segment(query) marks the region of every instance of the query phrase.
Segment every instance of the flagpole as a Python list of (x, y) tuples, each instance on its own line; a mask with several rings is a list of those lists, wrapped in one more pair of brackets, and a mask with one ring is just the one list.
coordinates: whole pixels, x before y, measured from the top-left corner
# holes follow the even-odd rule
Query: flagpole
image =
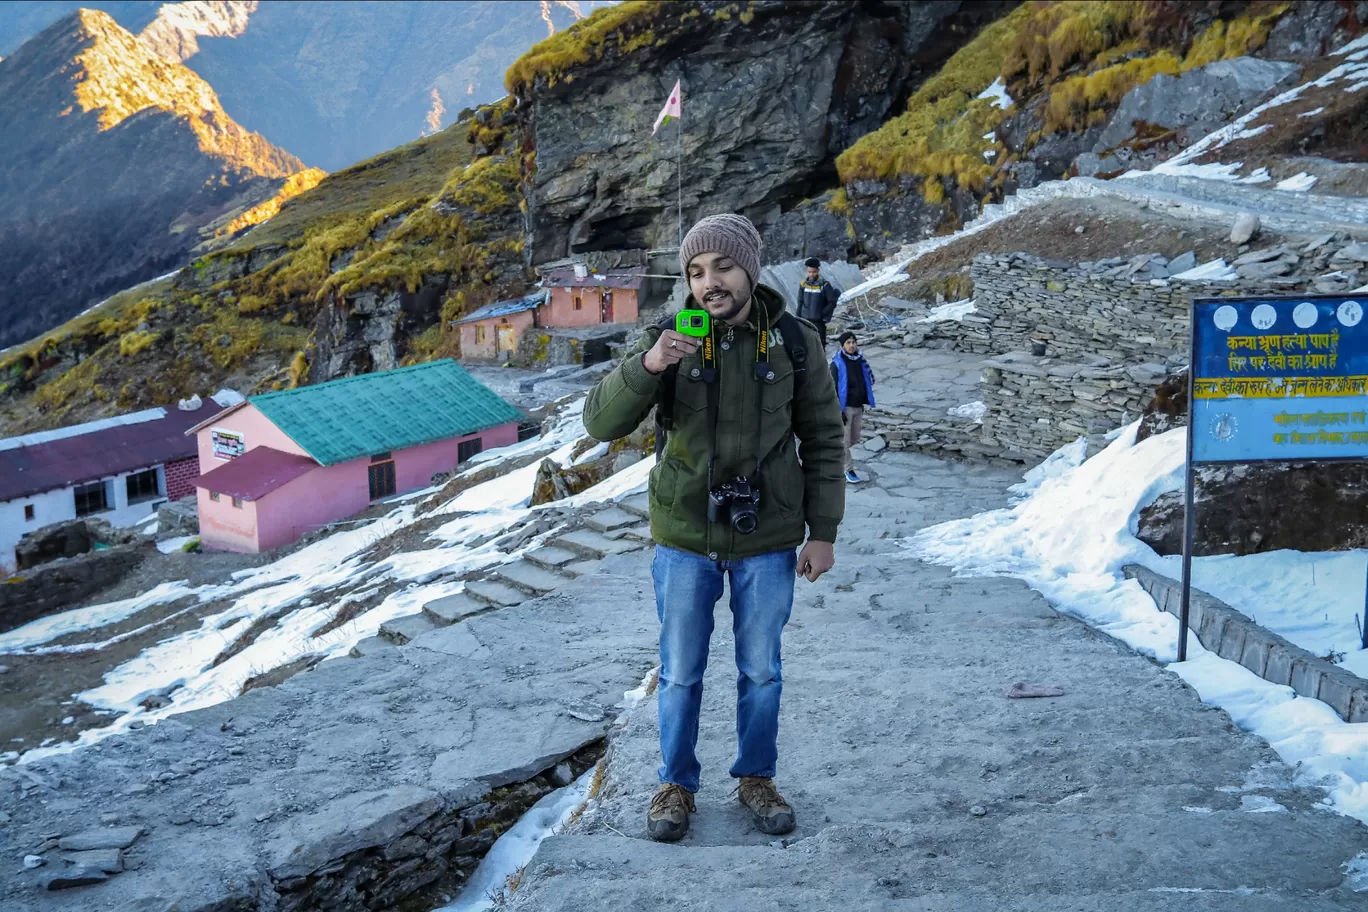
[(678, 133), (677, 185), (677, 245), (682, 249), (683, 234), (682, 229), (682, 157), (683, 153), (682, 134), (683, 129), (682, 106), (682, 76), (679, 81), (680, 87), (680, 107)]

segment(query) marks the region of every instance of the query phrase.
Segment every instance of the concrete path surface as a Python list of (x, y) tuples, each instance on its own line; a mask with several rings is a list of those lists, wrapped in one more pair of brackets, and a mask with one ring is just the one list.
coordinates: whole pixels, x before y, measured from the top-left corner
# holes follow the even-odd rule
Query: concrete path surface
[[(928, 910), (1315, 910), (1368, 908), (1368, 893), (1354, 893), (1344, 866), (1368, 848), (1368, 826), (1316, 807), (1321, 792), (1292, 785), (1290, 771), (1267, 745), (1234, 727), (1224, 712), (1205, 706), (1179, 678), (1104, 635), (1059, 614), (1018, 580), (960, 578), (905, 556), (896, 539), (929, 524), (1003, 505), (1010, 474), (999, 468), (944, 462), (917, 454), (884, 452), (869, 464), (871, 482), (851, 491), (835, 572), (814, 586), (801, 582), (785, 646), (785, 687), (777, 784), (798, 811), (798, 831), (779, 841), (753, 830), (726, 773), (734, 754), (735, 674), (725, 595), (706, 679), (700, 750), (705, 776), (691, 833), (680, 845), (657, 845), (645, 839), (645, 816), (659, 764), (654, 700), (644, 702), (611, 741), (600, 799), (566, 834), (547, 839), (527, 868), (510, 906), (517, 910)], [(1016, 682), (1060, 685), (1066, 694), (1056, 699), (1014, 700), (1004, 694)]]

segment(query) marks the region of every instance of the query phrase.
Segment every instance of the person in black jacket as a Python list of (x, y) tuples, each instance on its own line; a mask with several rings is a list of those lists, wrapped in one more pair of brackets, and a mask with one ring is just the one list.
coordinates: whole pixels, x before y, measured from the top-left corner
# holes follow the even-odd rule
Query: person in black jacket
[(827, 346), (827, 324), (833, 316), (840, 292), (820, 275), (820, 262), (816, 257), (805, 260), (807, 274), (799, 289), (797, 315), (811, 322), (818, 328), (823, 346)]

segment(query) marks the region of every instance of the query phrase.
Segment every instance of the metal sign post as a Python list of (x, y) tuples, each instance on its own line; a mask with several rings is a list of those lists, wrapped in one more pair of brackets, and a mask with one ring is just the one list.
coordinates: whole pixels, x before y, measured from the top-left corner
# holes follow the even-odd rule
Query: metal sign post
[(1196, 298), (1192, 301), (1190, 346), (1184, 543), (1178, 661), (1186, 660), (1195, 523), (1195, 466), (1224, 463), (1357, 461), (1368, 459), (1368, 323), (1363, 322), (1367, 300), (1341, 296)]

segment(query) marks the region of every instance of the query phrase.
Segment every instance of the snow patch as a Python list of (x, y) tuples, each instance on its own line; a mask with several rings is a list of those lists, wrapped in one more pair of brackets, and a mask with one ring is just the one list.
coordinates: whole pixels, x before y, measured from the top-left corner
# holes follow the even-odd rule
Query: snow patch
[(1183, 280), (1224, 281), (1233, 280), (1239, 278), (1237, 270), (1227, 264), (1224, 259), (1218, 258), (1175, 275), (1170, 278)]
[(561, 829), (576, 811), (587, 802), (595, 771), (593, 766), (570, 785), (544, 796), (495, 842), (463, 888), (460, 897), (454, 902), (440, 908), (438, 912), (478, 912), (503, 907), (507, 900), (507, 880), (531, 861), (541, 842)]
[(198, 540), (199, 536), (195, 535), (181, 536), (163, 540), (156, 543), (157, 550), (164, 554), (168, 554), (181, 551), (186, 544)]
[(1314, 116), (1321, 113), (1326, 109), (1322, 106), (1309, 110), (1298, 115), (1298, 118), (1306, 118)]
[(970, 419), (978, 423), (982, 422), (987, 413), (987, 407), (983, 401), (979, 400), (949, 408), (947, 414), (951, 417)]
[(18, 651), (75, 633), (97, 629), (123, 620), (144, 609), (195, 594), (196, 590), (192, 589), (183, 581), (163, 582), (148, 592), (136, 597), (99, 605), (75, 609), (41, 618), (0, 635), (0, 653)]
[(1000, 109), (1005, 110), (1011, 107), (1015, 103), (1007, 91), (1004, 79), (1000, 76), (988, 87), (975, 98), (989, 100)]
[(962, 321), (965, 316), (977, 312), (976, 304), (973, 298), (961, 301), (945, 303), (932, 308), (925, 317), (917, 321), (921, 323), (932, 323), (948, 321)]
[(1275, 188), (1279, 190), (1297, 192), (1304, 192), (1309, 190), (1317, 182), (1317, 177), (1310, 175), (1305, 172), (1301, 172), (1296, 175), (1285, 179), (1276, 184)]
[[(1080, 462), (1081, 440), (1058, 452), (1013, 492), (1025, 498), (1010, 507), (924, 529), (905, 542), (909, 551), (926, 560), (952, 567), (961, 576), (1013, 576), (1036, 588), (1059, 609), (1127, 643), (1138, 652), (1165, 663), (1195, 689), (1205, 703), (1223, 708), (1237, 724), (1267, 741), (1288, 765), (1297, 766), (1298, 783), (1328, 790), (1327, 807), (1368, 822), (1368, 726), (1347, 724), (1324, 702), (1298, 697), (1290, 687), (1273, 685), (1240, 666), (1205, 650), (1194, 636), (1189, 638), (1189, 660), (1176, 664), (1177, 618), (1160, 610), (1136, 581), (1124, 578), (1122, 566), (1135, 562), (1172, 576), (1177, 558), (1162, 558), (1135, 537), (1138, 511), (1161, 495), (1181, 488), (1185, 459), (1185, 428), (1136, 442), (1138, 422), (1128, 426), (1101, 454)], [(1277, 552), (1241, 558), (1197, 558), (1193, 563), (1195, 584), (1255, 616), (1258, 622), (1301, 644), (1313, 641), (1348, 651), (1353, 644), (1343, 632), (1364, 601), (1364, 553), (1311, 554)], [(1343, 663), (1351, 670), (1368, 660), (1360, 649)], [(1305, 599), (1313, 566), (1318, 578), (1315, 599)], [(1312, 617), (1303, 603), (1317, 604), (1322, 620)], [(1344, 562), (1330, 571), (1329, 562)]]

